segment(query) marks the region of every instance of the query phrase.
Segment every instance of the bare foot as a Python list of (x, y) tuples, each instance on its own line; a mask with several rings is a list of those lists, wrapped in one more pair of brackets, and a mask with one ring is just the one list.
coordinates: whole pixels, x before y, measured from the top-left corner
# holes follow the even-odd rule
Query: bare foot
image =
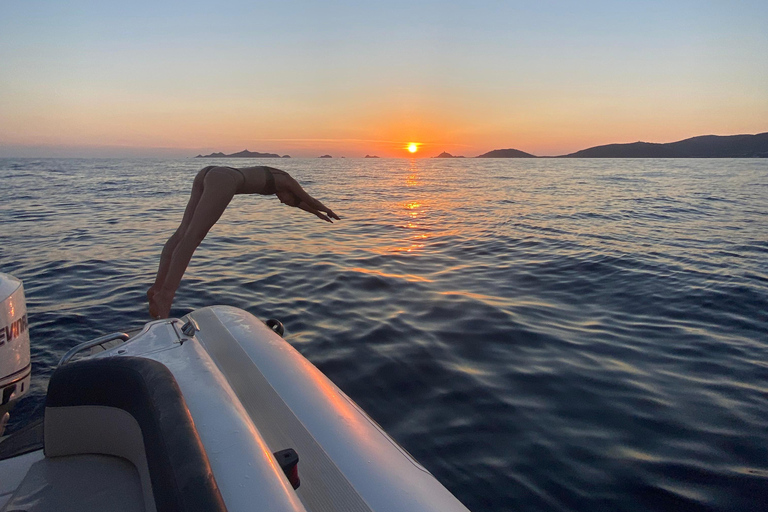
[(149, 310), (150, 316), (154, 319), (168, 318), (175, 293), (162, 290), (157, 290), (149, 299)]
[(150, 317), (152, 320), (159, 319), (158, 313), (157, 310), (158, 309), (156, 304), (154, 300), (154, 296), (148, 298), (149, 306), (149, 313)]

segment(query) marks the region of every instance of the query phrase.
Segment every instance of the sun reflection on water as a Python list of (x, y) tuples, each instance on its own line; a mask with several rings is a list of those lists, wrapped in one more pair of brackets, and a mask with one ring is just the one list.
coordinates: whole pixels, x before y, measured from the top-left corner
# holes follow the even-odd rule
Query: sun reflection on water
[(390, 168), (376, 176), (380, 181), (376, 185), (377, 190), (386, 192), (376, 194), (382, 210), (390, 221), (390, 229), (379, 239), (382, 243), (371, 249), (378, 254), (399, 254), (424, 255), (437, 240), (456, 234), (462, 229), (463, 224), (453, 212), (461, 208), (466, 200), (466, 191), (461, 190), (457, 193), (455, 188), (445, 182), (445, 177), (440, 175), (445, 170), (429, 161), (415, 159)]

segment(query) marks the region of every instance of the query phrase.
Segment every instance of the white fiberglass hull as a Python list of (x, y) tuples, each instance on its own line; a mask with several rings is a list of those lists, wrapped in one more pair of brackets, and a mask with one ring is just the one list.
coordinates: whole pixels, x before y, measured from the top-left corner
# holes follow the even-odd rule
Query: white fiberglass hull
[[(129, 340), (92, 357), (96, 359), (111, 358), (112, 364), (146, 358), (160, 363), (172, 374), (203, 450), (203, 464), (209, 464), (214, 486), (226, 510), (313, 511), (442, 511), (466, 511), (465, 507), (314, 366), (262, 322), (243, 310), (217, 305), (195, 311), (183, 319), (154, 321)], [(46, 409), (46, 444), (54, 421), (79, 421), (72, 411), (96, 412), (109, 425), (104, 404), (64, 403), (60, 397), (49, 399)], [(163, 510), (158, 488), (146, 493), (146, 487), (161, 487), (143, 468), (141, 456), (118, 455), (134, 459), (142, 485), (145, 510)], [(298, 471), (302, 483), (295, 491), (272, 453), (292, 447), (299, 456)], [(11, 503), (22, 486), (20, 482), (14, 490), (0, 484), (0, 510)], [(62, 451), (71, 450), (71, 441), (52, 438), (51, 446), (63, 446)], [(199, 330), (182, 332), (181, 326), (190, 318)], [(8, 461), (0, 461), (0, 482), (4, 474)]]

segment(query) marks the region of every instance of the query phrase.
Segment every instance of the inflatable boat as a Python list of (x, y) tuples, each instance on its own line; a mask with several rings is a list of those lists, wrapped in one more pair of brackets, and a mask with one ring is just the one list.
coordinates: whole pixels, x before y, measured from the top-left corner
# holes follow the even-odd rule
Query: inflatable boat
[[(275, 321), (263, 322), (245, 311), (233, 307), (215, 306), (199, 309), (182, 318), (153, 321), (132, 332), (117, 332), (73, 347), (62, 358), (48, 385), (43, 419), (22, 428), (0, 440), (0, 512), (9, 511), (266, 511), (467, 512), (465, 507), (335, 385), (281, 337), (281, 325)], [(29, 335), (21, 281), (0, 273), (0, 359), (3, 425), (7, 421), (11, 408), (29, 389)]]

